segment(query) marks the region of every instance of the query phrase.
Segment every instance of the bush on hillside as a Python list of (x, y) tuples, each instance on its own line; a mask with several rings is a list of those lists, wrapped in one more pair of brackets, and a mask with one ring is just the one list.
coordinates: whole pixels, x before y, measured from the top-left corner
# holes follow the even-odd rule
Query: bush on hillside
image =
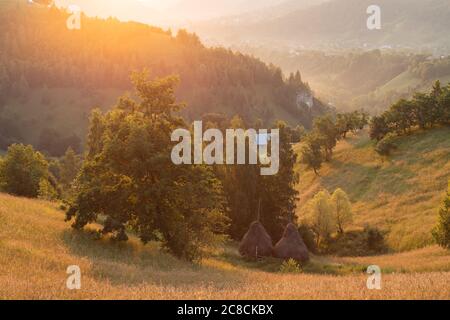
[(383, 139), (378, 142), (375, 148), (375, 151), (379, 154), (383, 156), (388, 156), (390, 155), (392, 151), (396, 149), (396, 146), (394, 142), (395, 138), (395, 135), (391, 133), (388, 133)]
[(14, 144), (9, 147), (6, 155), (0, 165), (0, 185), (3, 191), (14, 195), (34, 198), (38, 197), (42, 181), (49, 179), (48, 163), (42, 154), (34, 150), (32, 146), (27, 146), (20, 144)]
[(442, 207), (439, 212), (439, 221), (437, 227), (433, 231), (433, 236), (437, 244), (446, 249), (450, 249), (450, 180), (449, 185), (446, 197), (445, 198)]
[(39, 183), (38, 198), (44, 200), (53, 201), (58, 199), (58, 192), (52, 185), (49, 181), (48, 179), (42, 178), (41, 179)]
[(318, 248), (316, 243), (314, 231), (306, 224), (301, 224), (298, 229), (300, 235), (309, 251), (313, 253), (317, 253), (318, 252)]
[(386, 253), (388, 249), (385, 243), (384, 234), (382, 231), (375, 227), (367, 226), (363, 230), (357, 231), (350, 231), (342, 234), (338, 234), (334, 237), (329, 238), (327, 242), (322, 249), (323, 253), (341, 256), (368, 256)]
[(301, 137), (304, 143), (301, 152), (301, 162), (314, 171), (318, 176), (318, 171), (321, 167), (323, 162), (328, 162), (332, 160), (333, 150), (336, 147), (338, 140), (346, 138), (348, 131), (356, 132), (363, 129), (368, 123), (368, 115), (362, 111), (354, 111), (356, 112), (339, 114), (335, 117), (330, 115), (326, 115), (321, 117), (317, 117), (314, 121), (313, 130), (307, 134), (302, 133)]

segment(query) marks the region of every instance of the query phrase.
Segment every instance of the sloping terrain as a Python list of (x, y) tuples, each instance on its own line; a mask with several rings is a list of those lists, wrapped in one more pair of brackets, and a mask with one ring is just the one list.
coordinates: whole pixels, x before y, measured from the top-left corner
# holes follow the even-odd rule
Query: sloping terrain
[[(144, 247), (134, 237), (127, 243), (119, 244), (104, 240), (97, 240), (88, 232), (74, 232), (64, 220), (64, 213), (54, 204), (42, 201), (18, 198), (0, 193), (0, 299), (300, 299), (450, 299), (450, 289), (449, 255), (447, 251), (434, 247), (404, 255), (384, 256), (368, 258), (334, 259), (323, 257), (315, 257), (302, 274), (279, 274), (280, 261), (269, 260), (257, 262), (246, 261), (239, 257), (234, 247), (228, 247), (218, 252), (198, 265), (192, 265), (178, 260), (158, 250), (158, 245), (154, 243)], [(382, 290), (367, 291), (365, 268), (377, 262), (387, 273), (383, 275)], [(66, 288), (67, 268), (71, 265), (78, 265), (81, 270), (81, 290), (70, 291)], [(433, 258), (433, 264), (426, 257)]]
[(301, 219), (307, 201), (323, 188), (331, 192), (338, 188), (342, 188), (349, 196), (353, 203), (354, 217), (354, 227), (359, 228), (367, 224), (379, 227), (388, 232), (387, 239), (388, 245), (395, 250), (409, 250), (426, 246), (432, 243), (431, 231), (437, 221), (438, 210), (450, 177), (450, 128), (438, 128), (433, 130), (415, 133), (409, 136), (399, 138), (397, 142), (398, 149), (388, 158), (381, 157), (374, 151), (373, 143), (369, 138), (367, 132), (363, 132), (344, 141), (339, 142), (332, 161), (324, 165), (320, 172), (319, 178), (299, 165), (300, 175), (300, 182), (298, 187), (300, 192), (300, 200), (297, 210), (297, 214)]
[(313, 111), (304, 106), (297, 106), (297, 93), (308, 89), (305, 83), (288, 84), (280, 69), (266, 64), (256, 58), (222, 48), (206, 48), (197, 36), (182, 30), (173, 35), (172, 31), (133, 22), (121, 22), (115, 19), (104, 19), (92, 18), (82, 15), (79, 30), (69, 30), (65, 25), (70, 14), (54, 7), (40, 7), (28, 4), (24, 1), (0, 1), (0, 42), (2, 50), (0, 56), (0, 150), (15, 142), (32, 144), (39, 149), (60, 157), (45, 146), (51, 135), (57, 144), (62, 145), (60, 151), (64, 152), (69, 145), (76, 149), (80, 149), (73, 141), (69, 144), (66, 139), (83, 141), (89, 112), (96, 107), (109, 108), (122, 95), (133, 88), (130, 79), (131, 72), (147, 69), (151, 78), (173, 75), (179, 76), (180, 82), (176, 90), (177, 99), (187, 105), (180, 113), (187, 121), (202, 120), (204, 116), (213, 114), (228, 120), (237, 114), (250, 124), (261, 119), (268, 128), (277, 119), (285, 120), (293, 125), (302, 124), (306, 127), (310, 127), (312, 118), (328, 109), (316, 99)]

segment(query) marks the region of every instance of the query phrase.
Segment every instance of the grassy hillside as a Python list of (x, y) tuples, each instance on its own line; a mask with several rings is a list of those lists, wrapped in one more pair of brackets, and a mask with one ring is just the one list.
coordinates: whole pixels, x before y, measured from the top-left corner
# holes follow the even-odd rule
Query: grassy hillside
[[(89, 233), (74, 232), (64, 221), (64, 213), (58, 210), (56, 204), (41, 201), (18, 198), (0, 193), (0, 299), (24, 298), (29, 299), (112, 299), (116, 298), (127, 299), (333, 299), (374, 299), (429, 298), (450, 299), (450, 255), (444, 250), (434, 247), (402, 255), (355, 259), (316, 257), (305, 268), (303, 274), (281, 274), (277, 271), (281, 262), (272, 259), (259, 262), (246, 262), (241, 259), (233, 246), (228, 247), (195, 266), (178, 260), (158, 251), (158, 245), (154, 243), (144, 247), (134, 237), (126, 244), (115, 244), (107, 240), (95, 241)], [(378, 264), (386, 270), (383, 280), (383, 291), (366, 290), (366, 276), (363, 272), (369, 264)], [(66, 268), (70, 265), (79, 265), (82, 273), (82, 286), (80, 291), (69, 291), (65, 286), (67, 277)], [(432, 262), (427, 257), (434, 258)]]
[(392, 104), (402, 98), (408, 98), (417, 92), (429, 91), (437, 79), (444, 85), (450, 82), (450, 57), (434, 57), (428, 54), (413, 53), (407, 50), (334, 50), (329, 51), (317, 50), (295, 50), (281, 47), (276, 49), (262, 46), (254, 47), (243, 45), (234, 48), (259, 57), (264, 61), (273, 63), (282, 67), (285, 72), (292, 72), (299, 69), (302, 75), (314, 89), (315, 94), (324, 101), (332, 103), (338, 110), (357, 110), (363, 108), (368, 112), (376, 114), (385, 110)]
[(433, 79), (425, 80), (422, 79), (409, 70), (407, 70), (394, 78), (382, 86), (375, 90), (375, 95), (383, 95), (388, 94), (393, 91), (400, 92), (407, 92), (414, 88), (414, 90), (419, 91), (428, 91), (432, 86), (437, 79), (443, 84), (450, 83), (450, 74), (443, 75)]
[(398, 148), (390, 158), (381, 158), (373, 149), (373, 143), (369, 138), (366, 131), (339, 143), (332, 161), (324, 166), (320, 171), (320, 178), (299, 165), (300, 183), (298, 187), (301, 197), (297, 211), (297, 215), (301, 218), (307, 202), (315, 193), (324, 188), (331, 192), (339, 187), (348, 193), (353, 204), (354, 214), (354, 227), (361, 227), (366, 224), (378, 226), (388, 232), (387, 239), (388, 245), (395, 250), (409, 250), (423, 247), (432, 243), (431, 231), (437, 220), (437, 213), (450, 176), (450, 128), (440, 128), (429, 131), (418, 132), (413, 135), (399, 138), (397, 142)]

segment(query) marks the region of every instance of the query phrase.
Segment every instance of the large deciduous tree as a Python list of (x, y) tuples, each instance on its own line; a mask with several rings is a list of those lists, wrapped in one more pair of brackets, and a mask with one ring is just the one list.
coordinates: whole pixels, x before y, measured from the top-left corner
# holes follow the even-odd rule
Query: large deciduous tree
[(162, 241), (164, 247), (177, 256), (192, 261), (200, 258), (205, 247), (211, 244), (220, 237), (226, 226), (225, 209), (221, 185), (210, 168), (199, 165), (174, 165), (171, 160), (171, 133), (178, 128), (186, 127), (182, 119), (173, 114), (182, 107), (175, 101), (174, 90), (178, 78), (172, 77), (149, 81), (145, 72), (133, 74), (132, 79), (136, 89), (137, 101), (127, 97), (122, 97), (114, 109), (103, 116), (98, 110), (92, 115), (90, 131), (88, 137), (86, 158), (76, 183), (76, 196), (67, 213), (67, 220), (74, 220), (73, 227), (79, 229), (92, 222), (97, 221), (100, 214), (107, 218), (102, 231), (122, 241), (127, 239), (126, 229), (132, 229), (144, 243), (154, 240)]
[(371, 139), (379, 141), (383, 139), (386, 134), (389, 133), (389, 130), (386, 118), (386, 117), (382, 115), (380, 116), (373, 117), (370, 123), (370, 137)]
[(308, 206), (308, 213), (306, 219), (306, 223), (309, 224), (315, 234), (317, 247), (319, 247), (323, 241), (328, 239), (332, 233), (336, 231), (336, 221), (334, 213), (334, 209), (332, 204), (330, 194), (325, 190), (317, 193), (314, 198), (309, 201)]
[(316, 175), (318, 175), (318, 171), (321, 167), (324, 160), (324, 156), (322, 150), (321, 142), (316, 133), (313, 132), (306, 137), (305, 142), (301, 150), (301, 162), (314, 171)]
[(336, 221), (336, 225), (339, 233), (344, 234), (344, 228), (353, 221), (352, 208), (351, 203), (347, 195), (341, 188), (336, 189), (331, 198), (331, 202), (333, 206)]
[(325, 156), (325, 161), (330, 161), (332, 156), (333, 149), (336, 145), (339, 134), (335, 124), (330, 116), (318, 117), (320, 118), (315, 119), (314, 124), (314, 131), (317, 132), (318, 137), (324, 150)]

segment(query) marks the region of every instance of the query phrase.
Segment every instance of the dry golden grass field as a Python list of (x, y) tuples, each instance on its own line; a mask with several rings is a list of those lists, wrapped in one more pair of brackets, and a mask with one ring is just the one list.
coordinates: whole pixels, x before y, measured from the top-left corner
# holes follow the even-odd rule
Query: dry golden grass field
[[(282, 274), (278, 272), (280, 262), (272, 259), (258, 262), (243, 261), (231, 245), (197, 265), (188, 264), (161, 252), (155, 244), (143, 246), (134, 237), (126, 244), (115, 244), (107, 240), (95, 241), (88, 232), (74, 232), (64, 220), (64, 213), (57, 209), (57, 205), (43, 201), (25, 199), (0, 194), (0, 299), (262, 299), (450, 299), (450, 254), (436, 246), (406, 253), (368, 258), (348, 258), (314, 257), (301, 274)], [(367, 275), (363, 272), (369, 264), (379, 264), (383, 271), (381, 290), (368, 290), (366, 286)], [(69, 265), (78, 265), (81, 269), (81, 290), (71, 291), (66, 288), (66, 270)]]

